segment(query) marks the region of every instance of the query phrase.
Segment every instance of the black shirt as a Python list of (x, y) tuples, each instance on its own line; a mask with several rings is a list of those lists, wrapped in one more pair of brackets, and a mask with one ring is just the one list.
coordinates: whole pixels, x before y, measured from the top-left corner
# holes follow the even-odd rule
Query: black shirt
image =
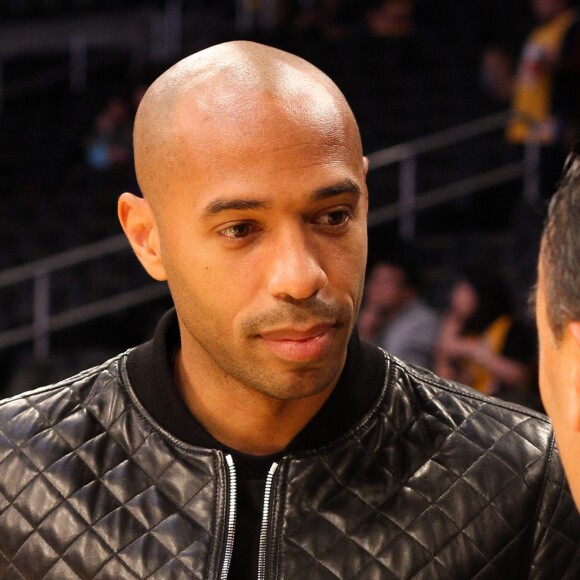
[(172, 309), (161, 320), (155, 332), (154, 339), (129, 352), (127, 369), (132, 386), (141, 402), (150, 414), (163, 428), (182, 441), (200, 447), (219, 449), (233, 456), (238, 485), (238, 505), (234, 549), (229, 576), (236, 579), (256, 578), (265, 480), (270, 466), (282, 456), (321, 446), (343, 435), (365, 415), (379, 396), (384, 382), (384, 362), (379, 350), (359, 341), (356, 330), (349, 342), (345, 367), (335, 388), (323, 407), (282, 452), (269, 456), (252, 456), (227, 447), (212, 437), (194, 417), (180, 395), (173, 378), (173, 363), (180, 346), (180, 337), (176, 313)]

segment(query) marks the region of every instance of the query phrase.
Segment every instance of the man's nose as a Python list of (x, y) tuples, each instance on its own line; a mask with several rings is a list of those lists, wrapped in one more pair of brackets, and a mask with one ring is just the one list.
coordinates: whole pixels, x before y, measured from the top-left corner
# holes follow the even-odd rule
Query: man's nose
[(270, 249), (270, 267), (268, 277), (268, 290), (272, 296), (283, 299), (302, 300), (310, 298), (327, 285), (328, 281), (327, 275), (318, 258), (314, 242), (309, 241), (305, 233), (294, 230), (279, 236)]

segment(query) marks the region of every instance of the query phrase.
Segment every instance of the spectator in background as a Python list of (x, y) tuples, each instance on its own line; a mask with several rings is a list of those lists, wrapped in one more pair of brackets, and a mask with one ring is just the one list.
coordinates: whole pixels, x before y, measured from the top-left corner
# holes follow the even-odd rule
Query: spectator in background
[(86, 161), (91, 168), (98, 171), (106, 171), (117, 166), (128, 165), (131, 159), (132, 151), (132, 131), (131, 116), (128, 105), (123, 98), (116, 96), (110, 98), (103, 109), (98, 115), (95, 120), (92, 134), (89, 138), (86, 147)]
[(406, 37), (412, 34), (415, 26), (414, 19), (414, 0), (382, 0), (371, 7), (366, 16), (367, 25), (370, 35), (377, 37), (386, 37), (397, 38)]
[(544, 198), (551, 196), (555, 188), (566, 153), (579, 134), (580, 116), (580, 23), (577, 11), (572, 0), (531, 0), (531, 5), (538, 24), (532, 31), (524, 44), (515, 73), (507, 53), (497, 47), (491, 47), (483, 54), (482, 65), (486, 88), (498, 100), (511, 100), (513, 117), (507, 128), (507, 140), (511, 144), (518, 147), (532, 141), (541, 143), (539, 174), (539, 193)]
[(380, 259), (372, 269), (366, 287), (365, 301), (359, 317), (358, 327), (361, 337), (374, 342), (385, 350), (407, 362), (427, 368), (433, 368), (433, 351), (439, 328), (439, 318), (436, 312), (423, 301), (419, 294), (419, 280), (418, 269), (409, 257), (399, 255)]
[(305, 35), (331, 42), (342, 42), (351, 36), (353, 26), (367, 6), (372, 0), (308, 0), (297, 3), (299, 4), (291, 25), (293, 30), (300, 35)]
[(511, 99), (513, 91), (514, 75), (514, 63), (512, 58), (508, 51), (501, 47), (497, 46), (491, 46), (485, 50), (482, 56), (482, 83), (484, 88), (494, 100), (503, 103), (508, 103)]
[(534, 407), (538, 406), (532, 387), (533, 361), (536, 349), (532, 336), (527, 327), (514, 316), (511, 297), (506, 286), (501, 278), (482, 269), (465, 269), (454, 284), (451, 292), (449, 309), (442, 321), (436, 352), (435, 372), (442, 376), (471, 386), (484, 393), (498, 396)]

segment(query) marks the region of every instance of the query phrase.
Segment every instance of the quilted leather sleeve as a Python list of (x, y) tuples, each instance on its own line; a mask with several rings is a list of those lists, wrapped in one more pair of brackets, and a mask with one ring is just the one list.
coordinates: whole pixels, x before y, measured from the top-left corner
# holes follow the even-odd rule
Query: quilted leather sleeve
[(0, 578), (20, 580), (137, 579), (198, 579), (216, 578), (211, 563), (216, 561), (216, 537), (220, 535), (219, 513), (223, 510), (218, 490), (224, 483), (216, 454), (181, 448), (148, 422), (147, 418), (132, 402), (121, 381), (124, 358), (120, 358), (57, 385), (35, 391), (0, 403)]
[(548, 458), (543, 495), (538, 509), (537, 524), (533, 539), (532, 556), (529, 578), (536, 580), (544, 580), (565, 579), (576, 580), (580, 578), (580, 540), (578, 534), (577, 511), (566, 483), (560, 461), (553, 443), (552, 452)]
[(298, 457), (280, 464), (274, 519), (282, 532), (271, 540), (272, 551), (268, 579), (300, 579), (308, 569), (308, 580), (404, 580), (455, 580), (580, 579), (579, 557), (580, 519), (569, 496), (554, 446), (552, 427), (543, 415), (482, 396), (473, 390), (438, 379), (431, 374), (401, 366), (377, 413), (342, 442), (315, 456)]

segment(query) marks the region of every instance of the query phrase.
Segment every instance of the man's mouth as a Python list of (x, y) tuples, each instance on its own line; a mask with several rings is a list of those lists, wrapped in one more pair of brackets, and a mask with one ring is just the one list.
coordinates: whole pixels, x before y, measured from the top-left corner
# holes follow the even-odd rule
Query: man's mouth
[(264, 345), (278, 357), (289, 361), (300, 362), (312, 361), (321, 358), (329, 349), (335, 336), (337, 328), (335, 323), (322, 323), (302, 328), (298, 326), (294, 327), (276, 328), (259, 333), (258, 338), (262, 340)]
[(298, 326), (300, 325), (272, 329), (263, 331), (259, 333), (260, 337), (269, 340), (278, 341), (291, 340), (298, 341), (307, 340), (322, 335), (335, 325), (333, 321), (326, 323), (320, 323), (304, 327)]

